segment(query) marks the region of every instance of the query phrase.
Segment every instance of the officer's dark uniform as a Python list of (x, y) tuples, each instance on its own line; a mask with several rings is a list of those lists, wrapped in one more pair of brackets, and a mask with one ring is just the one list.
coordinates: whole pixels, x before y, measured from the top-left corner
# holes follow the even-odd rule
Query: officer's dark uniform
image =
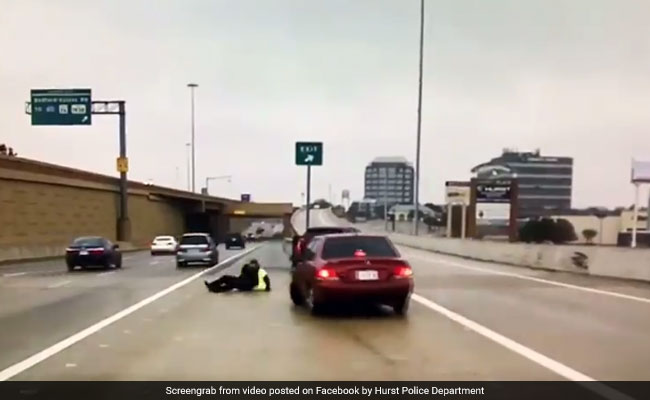
[(205, 281), (205, 284), (209, 291), (214, 292), (226, 292), (236, 289), (240, 291), (271, 291), (271, 284), (268, 275), (264, 269), (260, 267), (258, 261), (254, 259), (243, 266), (239, 276), (225, 275), (211, 282)]

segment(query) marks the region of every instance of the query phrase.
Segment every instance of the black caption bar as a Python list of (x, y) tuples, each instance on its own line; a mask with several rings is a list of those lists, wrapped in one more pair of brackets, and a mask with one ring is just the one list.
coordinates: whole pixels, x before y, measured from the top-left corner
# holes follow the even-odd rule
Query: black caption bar
[(167, 382), (0, 382), (0, 400), (70, 400), (109, 399), (113, 400), (184, 399), (306, 399), (448, 399), (452, 400), (463, 399), (500, 400), (504, 399), (553, 400), (573, 399), (588, 400), (640, 400), (650, 398), (650, 382), (450, 382), (198, 382), (175, 381)]

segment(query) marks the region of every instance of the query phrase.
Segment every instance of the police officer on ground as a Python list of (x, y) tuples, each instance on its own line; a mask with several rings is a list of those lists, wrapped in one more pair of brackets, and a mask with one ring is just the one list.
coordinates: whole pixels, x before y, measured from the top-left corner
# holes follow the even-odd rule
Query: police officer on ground
[(209, 291), (218, 293), (231, 291), (235, 289), (241, 291), (271, 291), (271, 283), (267, 272), (261, 267), (256, 259), (252, 259), (242, 267), (241, 271), (239, 276), (228, 275), (224, 275), (217, 279), (210, 282), (206, 280), (205, 284)]

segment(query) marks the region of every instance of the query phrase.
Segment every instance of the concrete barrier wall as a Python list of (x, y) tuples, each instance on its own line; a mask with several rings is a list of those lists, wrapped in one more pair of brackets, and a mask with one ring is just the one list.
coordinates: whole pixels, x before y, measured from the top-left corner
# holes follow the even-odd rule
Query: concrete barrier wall
[[(492, 242), (486, 241), (423, 237), (417, 237), (400, 234), (388, 234), (394, 243), (415, 248), (478, 260), (532, 268), (561, 271), (599, 276), (638, 280), (650, 282), (650, 250), (591, 246), (564, 246)], [(577, 252), (587, 255), (585, 267), (579, 267), (572, 260)]]
[[(532, 244), (456, 239), (427, 236), (416, 236), (398, 233), (387, 234), (395, 244), (439, 253), (483, 261), (539, 269), (568, 272), (588, 275), (645, 281), (650, 282), (650, 249), (635, 249), (612, 247)], [(376, 224), (369, 222), (355, 224), (361, 231), (385, 234)], [(585, 265), (579, 267), (573, 260), (577, 252), (586, 255)], [(292, 218), (292, 222), (299, 226), (304, 226), (304, 216), (298, 211)], [(327, 218), (334, 224), (347, 222), (332, 215)]]

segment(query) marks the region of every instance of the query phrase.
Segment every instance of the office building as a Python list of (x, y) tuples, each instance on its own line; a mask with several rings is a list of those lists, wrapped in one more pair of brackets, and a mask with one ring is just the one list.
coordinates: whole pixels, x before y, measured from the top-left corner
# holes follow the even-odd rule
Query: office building
[(373, 199), (382, 204), (386, 202), (389, 204), (412, 204), (414, 200), (414, 167), (403, 157), (378, 157), (371, 162), (365, 169), (365, 193), (364, 197), (367, 199)]
[(472, 172), (476, 174), (476, 178), (485, 179), (495, 179), (516, 178), (519, 185), (519, 218), (525, 218), (546, 215), (571, 208), (573, 173), (573, 159), (569, 157), (559, 157), (541, 156), (539, 150), (532, 152), (519, 152), (505, 148), (502, 155), (473, 168)]

